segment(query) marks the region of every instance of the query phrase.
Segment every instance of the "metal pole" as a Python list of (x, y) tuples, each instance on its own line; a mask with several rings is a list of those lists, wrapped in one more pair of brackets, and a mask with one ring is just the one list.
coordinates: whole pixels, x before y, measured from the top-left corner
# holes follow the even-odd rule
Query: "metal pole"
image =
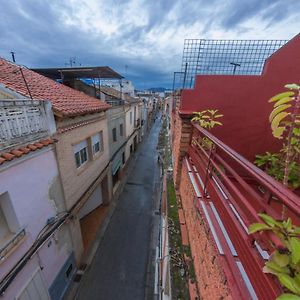
[(175, 110), (175, 98), (174, 94), (175, 84), (175, 76), (176, 72), (174, 72), (173, 77), (173, 81), (172, 96), (173, 96), (172, 103), (173, 103), (172, 110)]
[(193, 76), (191, 76), (190, 87), (191, 88), (192, 88)]
[(119, 80), (120, 88), (120, 98), (122, 101), (122, 86), (123, 88), (122, 83), (122, 79)]
[(232, 62), (229, 63), (234, 66), (233, 72), (233, 76), (235, 74), (237, 66), (239, 66), (240, 68), (241, 64)]
[(11, 53), (13, 62), (15, 63), (15, 52), (13, 51), (9, 52)]
[[(20, 71), (24, 82), (27, 90), (31, 99), (32, 101), (33, 99), (33, 98), (28, 85), (26, 80), (22, 69), (20, 65), (19, 68)], [(13, 51), (9, 52), (11, 53), (13, 62), (15, 63), (15, 52)]]
[(185, 84), (186, 80), (187, 72), (188, 63), (186, 63), (185, 66), (184, 76), (183, 85), (183, 90), (185, 88)]

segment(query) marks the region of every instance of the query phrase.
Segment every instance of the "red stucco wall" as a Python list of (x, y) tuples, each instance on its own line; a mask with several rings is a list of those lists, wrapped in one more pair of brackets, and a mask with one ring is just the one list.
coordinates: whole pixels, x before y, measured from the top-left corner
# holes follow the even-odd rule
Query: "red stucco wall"
[(259, 76), (219, 75), (197, 75), (195, 87), (193, 90), (183, 90), (182, 94), (180, 111), (183, 113), (189, 113), (206, 109), (219, 109), (224, 116), (222, 120), (223, 126), (214, 129), (213, 133), (228, 145), (251, 161), (253, 161), (255, 154), (261, 153), (268, 150), (274, 151), (278, 150), (281, 143), (272, 136), (268, 117), (272, 109), (272, 104), (268, 103), (268, 99), (274, 95), (284, 90), (283, 86), (287, 83), (300, 83), (300, 34), (299, 34), (270, 57), (265, 64), (263, 74)]

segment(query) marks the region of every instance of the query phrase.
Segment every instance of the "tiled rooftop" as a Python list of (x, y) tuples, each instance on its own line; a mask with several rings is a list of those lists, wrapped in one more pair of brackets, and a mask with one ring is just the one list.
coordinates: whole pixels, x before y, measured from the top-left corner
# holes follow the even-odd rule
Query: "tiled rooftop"
[[(102, 101), (89, 96), (83, 93), (63, 85), (41, 75), (26, 68), (21, 66), (25, 78), (30, 90), (31, 95), (34, 99), (49, 100), (51, 101), (54, 111), (60, 114), (60, 115), (69, 117), (102, 111), (110, 108), (110, 105)], [(20, 66), (13, 63), (9, 62), (2, 58), (0, 58), (0, 84), (4, 85), (5, 87), (25, 96), (30, 97), (20, 71)]]
[(49, 138), (47, 139), (38, 141), (19, 148), (16, 148), (7, 152), (0, 154), (0, 165), (1, 165), (6, 162), (10, 161), (16, 158), (18, 158), (31, 152), (38, 150), (47, 146), (54, 143), (54, 140)]
[[(108, 86), (101, 86), (101, 92), (107, 95), (117, 99), (120, 99), (120, 91), (117, 90)], [(130, 96), (131, 95), (125, 94), (123, 93), (124, 100), (130, 103), (138, 102), (140, 101), (139, 98), (135, 98)]]
[(117, 90), (108, 86), (101, 86), (101, 89), (100, 87), (101, 92), (109, 96), (113, 97), (117, 99), (120, 99), (121, 97), (120, 91)]

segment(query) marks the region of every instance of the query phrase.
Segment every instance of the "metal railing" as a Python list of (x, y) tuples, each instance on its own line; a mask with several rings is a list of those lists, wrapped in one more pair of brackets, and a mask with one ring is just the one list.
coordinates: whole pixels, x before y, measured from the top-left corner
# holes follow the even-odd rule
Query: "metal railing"
[[(216, 223), (220, 223), (224, 227), (229, 240), (228, 247), (222, 247), (226, 258), (226, 251), (228, 255), (239, 257), (232, 259), (225, 259), (234, 277), (237, 269), (236, 261), (238, 260), (243, 267), (258, 299), (275, 299), (282, 289), (276, 280), (269, 275), (263, 274), (262, 269), (265, 261), (274, 249), (269, 245), (279, 245), (280, 241), (271, 232), (266, 232), (252, 235), (248, 235), (248, 228), (250, 224), (263, 221), (258, 217), (258, 213), (264, 212), (276, 219), (282, 219), (283, 205), (286, 211), (285, 218), (291, 217), (294, 224), (299, 226), (300, 220), (300, 200), (298, 196), (248, 161), (199, 125), (193, 124), (193, 130), (188, 151), (187, 164), (191, 164), (189, 172), (194, 173), (193, 178), (201, 204), (198, 208), (206, 210), (205, 205), (209, 208), (216, 217)], [(198, 178), (198, 183), (194, 181)]]
[(6, 257), (13, 249), (23, 238), (26, 234), (25, 229), (22, 229), (13, 236), (12, 237), (5, 245), (0, 248), (0, 262), (6, 258)]
[(31, 140), (40, 136), (44, 136), (48, 133), (48, 129), (46, 119), (46, 113), (45, 108), (42, 101), (34, 100), (13, 100), (0, 100), (0, 149), (12, 145), (19, 143), (24, 141)]
[(112, 106), (120, 106), (125, 104), (125, 101), (120, 99), (115, 99), (117, 100), (106, 100), (106, 103), (110, 104)]

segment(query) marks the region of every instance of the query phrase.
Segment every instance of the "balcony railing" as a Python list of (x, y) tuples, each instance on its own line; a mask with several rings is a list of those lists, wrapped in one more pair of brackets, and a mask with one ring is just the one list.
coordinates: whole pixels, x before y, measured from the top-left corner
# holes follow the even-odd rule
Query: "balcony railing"
[(106, 103), (110, 104), (112, 106), (120, 106), (125, 104), (125, 101), (120, 99), (116, 99), (114, 100), (106, 100)]
[(48, 133), (48, 128), (46, 112), (45, 107), (45, 102), (36, 100), (0, 100), (0, 149), (8, 147), (15, 144), (24, 142), (38, 138), (43, 136)]
[(197, 196), (196, 207), (205, 218), (213, 236), (219, 253), (227, 267), (225, 273), (229, 274), (229, 278), (235, 278), (236, 296), (240, 299), (256, 299), (274, 299), (282, 292), (279, 283), (269, 275), (263, 273), (262, 269), (265, 261), (273, 250), (269, 241), (278, 246), (279, 241), (272, 233), (266, 232), (259, 234), (249, 235), (247, 227), (254, 222), (263, 222), (258, 218), (258, 213), (264, 212), (276, 219), (281, 219), (283, 204), (286, 212), (285, 218), (291, 217), (295, 225), (300, 225), (300, 204), (299, 197), (252, 164), (214, 136), (199, 126), (194, 124), (188, 153), (185, 163), (188, 170), (190, 179)]
[(0, 263), (7, 257), (19, 243), (24, 238), (26, 233), (25, 230), (26, 229), (22, 229), (13, 236), (5, 245), (0, 248)]

